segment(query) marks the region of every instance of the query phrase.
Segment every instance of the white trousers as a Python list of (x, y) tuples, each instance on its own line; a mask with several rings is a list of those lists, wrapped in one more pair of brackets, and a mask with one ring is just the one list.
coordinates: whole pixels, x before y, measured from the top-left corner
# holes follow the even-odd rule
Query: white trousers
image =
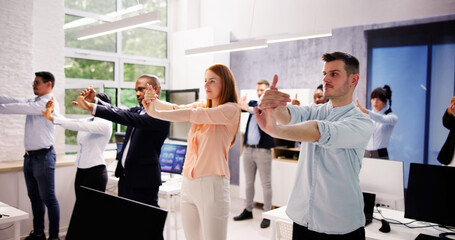
[(225, 240), (227, 237), (227, 229), (230, 206), (230, 181), (224, 177), (217, 175), (212, 175), (194, 179), (188, 179), (184, 178), (182, 183), (181, 198), (181, 213), (184, 232), (187, 240)]

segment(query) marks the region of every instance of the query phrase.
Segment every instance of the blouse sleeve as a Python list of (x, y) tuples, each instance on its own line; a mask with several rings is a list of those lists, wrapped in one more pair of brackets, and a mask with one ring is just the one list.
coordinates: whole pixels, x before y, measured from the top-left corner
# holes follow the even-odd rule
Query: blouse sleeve
[(398, 119), (397, 115), (396, 115), (392, 113), (385, 115), (376, 113), (372, 111), (369, 111), (369, 115), (370, 117), (373, 121), (378, 122), (385, 124), (394, 125), (397, 123)]
[(234, 103), (228, 103), (221, 105), (214, 108), (200, 108), (192, 109), (190, 113), (190, 122), (197, 124), (208, 124), (227, 125), (233, 121), (238, 121), (235, 118), (239, 116), (240, 112), (240, 106)]

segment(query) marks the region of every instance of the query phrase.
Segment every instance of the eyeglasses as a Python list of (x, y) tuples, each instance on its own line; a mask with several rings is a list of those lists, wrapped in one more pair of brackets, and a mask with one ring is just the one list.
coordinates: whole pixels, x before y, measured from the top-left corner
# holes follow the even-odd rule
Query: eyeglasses
[(35, 86), (41, 84), (39, 83), (44, 83), (41, 81), (33, 81), (33, 85)]

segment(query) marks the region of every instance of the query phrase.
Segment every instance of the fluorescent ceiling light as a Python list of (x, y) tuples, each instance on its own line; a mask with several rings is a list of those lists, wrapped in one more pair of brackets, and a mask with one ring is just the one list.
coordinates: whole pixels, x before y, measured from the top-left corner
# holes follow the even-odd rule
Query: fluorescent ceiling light
[(331, 31), (324, 31), (326, 32), (321, 31), (319, 32), (315, 32), (303, 34), (302, 33), (294, 34), (282, 35), (270, 38), (267, 39), (267, 43), (276, 43), (280, 42), (293, 41), (307, 39), (315, 38), (326, 37), (332, 36)]
[(84, 29), (78, 32), (78, 40), (83, 40), (108, 34), (122, 31), (138, 27), (156, 23), (159, 22), (159, 15), (157, 11), (144, 14), (123, 19), (114, 22), (106, 23), (89, 28)]
[(267, 46), (267, 40), (265, 39), (257, 39), (259, 40), (254, 40), (235, 42), (227, 44), (217, 45), (213, 46), (205, 47), (190, 49), (185, 50), (185, 55), (197, 55), (213, 53), (231, 52), (249, 50), (253, 49), (266, 48)]
[[(118, 16), (119, 16), (133, 12), (139, 11), (139, 10), (143, 9), (144, 6), (141, 4), (140, 4), (124, 9), (119, 12), (112, 12), (107, 14), (101, 18), (101, 20), (111, 22)], [(84, 18), (78, 19), (74, 21), (67, 23), (64, 25), (64, 29), (69, 29), (78, 27), (83, 26), (97, 22), (97, 20), (93, 18), (86, 17)]]

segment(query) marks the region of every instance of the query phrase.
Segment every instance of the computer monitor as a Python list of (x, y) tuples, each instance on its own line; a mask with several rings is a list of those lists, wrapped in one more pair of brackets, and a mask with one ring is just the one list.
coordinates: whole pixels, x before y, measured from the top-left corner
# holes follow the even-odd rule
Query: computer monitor
[(119, 153), (121, 151), (122, 147), (125, 137), (125, 133), (123, 132), (118, 132), (114, 133), (115, 138), (115, 142), (117, 146), (117, 153)]
[(361, 170), (359, 175), (360, 185), (363, 192), (375, 193), (376, 197), (375, 203), (381, 206), (397, 210), (404, 211), (404, 179), (403, 162), (401, 161), (367, 158), (363, 158)]
[(124, 198), (112, 195), (93, 189), (81, 186), (80, 191), (81, 197), (77, 199), (74, 207), (65, 240), (96, 239), (159, 239), (163, 240), (163, 231), (167, 215), (167, 211), (153, 206)]
[(411, 163), (410, 168), (408, 186), (406, 195), (405, 214), (406, 218), (414, 219), (448, 226), (455, 226), (455, 209), (454, 205), (455, 201), (454, 187), (455, 179), (455, 167), (449, 167), (434, 165)]
[[(182, 89), (180, 90), (166, 90), (166, 101), (179, 105), (183, 105), (188, 104), (195, 102), (199, 99), (199, 89)], [(171, 122), (171, 124), (168, 138), (174, 140), (187, 141), (189, 131), (191, 127), (191, 122)]]
[(187, 146), (185, 145), (169, 143), (164, 143), (161, 148), (161, 153), (159, 159), (159, 160), (161, 167), (161, 171), (164, 172), (177, 174), (181, 174), (182, 172), (183, 166), (185, 159), (186, 152)]

